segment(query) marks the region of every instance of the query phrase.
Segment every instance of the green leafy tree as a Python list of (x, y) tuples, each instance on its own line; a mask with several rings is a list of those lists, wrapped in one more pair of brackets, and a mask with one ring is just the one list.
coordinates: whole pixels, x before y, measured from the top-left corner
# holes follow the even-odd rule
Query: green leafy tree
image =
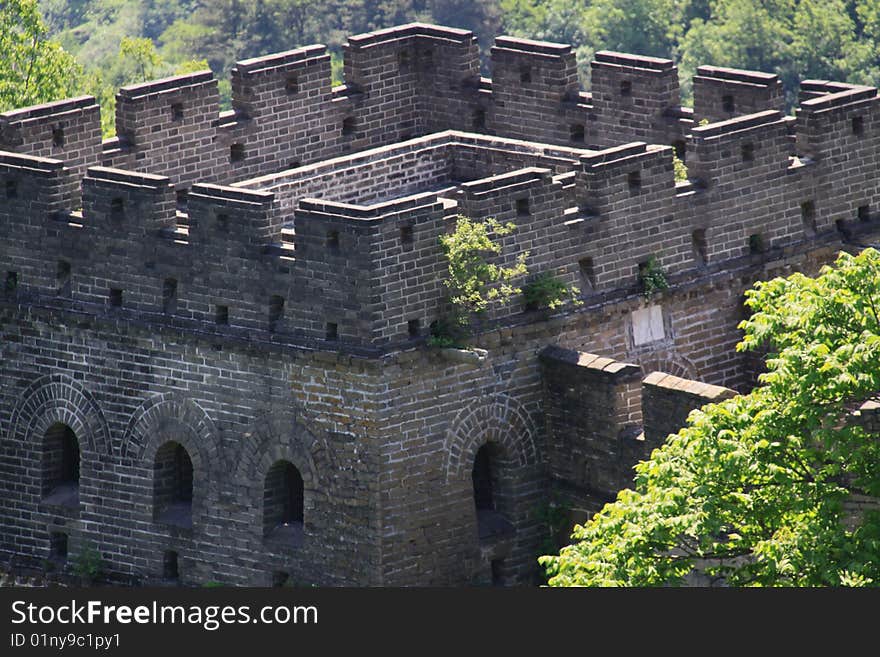
[(0, 111), (60, 99), (77, 94), (83, 81), (83, 70), (76, 60), (57, 43), (49, 38), (48, 30), (40, 15), (36, 0), (1, 0), (0, 5), (0, 51), (3, 55), (0, 59)]
[(880, 253), (868, 248), (857, 256), (842, 253), (833, 266), (824, 267), (815, 279), (798, 274), (757, 284), (746, 296), (754, 315), (740, 325), (746, 333), (739, 350), (768, 346), (767, 371), (753, 391), (691, 413), (686, 426), (636, 468), (635, 490), (626, 490), (583, 526), (576, 526), (572, 537), (577, 541), (553, 556), (540, 557), (553, 585), (678, 585), (695, 569), (734, 585), (787, 585), (802, 586), (880, 584), (880, 511), (846, 504), (854, 496), (880, 496), (880, 439), (852, 418), (854, 410), (880, 390)]
[(458, 324), (467, 324), (473, 315), (484, 313), (493, 303), (504, 303), (522, 290), (514, 285), (514, 280), (527, 274), (526, 260), (528, 252), (519, 253), (511, 266), (500, 265), (491, 261), (502, 253), (502, 247), (498, 239), (511, 234), (517, 227), (511, 222), (503, 224), (492, 218), (482, 221), (475, 221), (459, 215), (454, 232), (440, 237), (441, 247), (447, 259), (449, 276), (444, 282), (450, 291), (450, 299), (457, 311)]

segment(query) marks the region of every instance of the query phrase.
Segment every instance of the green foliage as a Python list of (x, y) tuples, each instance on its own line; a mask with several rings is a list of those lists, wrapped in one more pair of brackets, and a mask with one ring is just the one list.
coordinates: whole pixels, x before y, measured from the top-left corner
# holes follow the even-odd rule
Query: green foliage
[(430, 334), (427, 340), (428, 347), (446, 348), (451, 347), (464, 348), (468, 333), (467, 329), (458, 321), (444, 317), (432, 322), (430, 326)]
[(666, 276), (657, 259), (653, 254), (639, 269), (639, 280), (646, 298), (650, 298), (654, 295), (668, 289), (668, 282)]
[(528, 309), (547, 309), (554, 310), (569, 302), (575, 305), (583, 305), (579, 298), (580, 290), (575, 286), (568, 286), (551, 272), (544, 272), (522, 287), (522, 292)]
[(502, 224), (493, 218), (481, 222), (472, 220), (464, 216), (458, 216), (454, 232), (440, 237), (441, 248), (448, 262), (448, 278), (443, 281), (450, 291), (450, 299), (455, 309), (455, 320), (462, 325), (467, 325), (472, 316), (482, 314), (493, 304), (504, 304), (513, 296), (520, 293), (521, 289), (513, 285), (513, 280), (527, 274), (526, 260), (528, 251), (517, 255), (512, 266), (502, 266), (491, 261), (501, 254), (503, 248), (497, 239), (512, 234), (516, 229), (516, 224), (510, 223)]
[(734, 585), (836, 586), (880, 583), (880, 513), (845, 505), (851, 495), (880, 496), (880, 441), (854, 420), (851, 412), (880, 391), (880, 318), (880, 253), (868, 248), (856, 257), (842, 252), (833, 266), (824, 267), (815, 279), (799, 273), (756, 284), (745, 300), (753, 314), (739, 326), (745, 331), (739, 351), (768, 347), (767, 371), (754, 391), (692, 412), (685, 427), (636, 467), (635, 490), (624, 490), (585, 525), (575, 527), (572, 537), (576, 542), (552, 556), (540, 557), (553, 585), (679, 585), (694, 568)]
[(82, 82), (83, 70), (73, 56), (68, 53), (56, 42), (49, 38), (48, 30), (39, 13), (36, 0), (4, 0), (0, 5), (0, 52), (4, 53), (0, 61), (0, 111), (62, 99), (76, 94)]
[(82, 548), (73, 561), (72, 572), (79, 577), (93, 582), (98, 578), (102, 571), (103, 565), (102, 557), (99, 551), (90, 544), (86, 543)]
[(676, 182), (688, 182), (688, 169), (685, 163), (673, 152), (673, 158), (674, 178)]
[(559, 495), (554, 495), (553, 499), (538, 506), (535, 511), (536, 518), (543, 530), (542, 535), (541, 550), (545, 553), (559, 550), (558, 537), (569, 521), (569, 514), (570, 510), (563, 502)]

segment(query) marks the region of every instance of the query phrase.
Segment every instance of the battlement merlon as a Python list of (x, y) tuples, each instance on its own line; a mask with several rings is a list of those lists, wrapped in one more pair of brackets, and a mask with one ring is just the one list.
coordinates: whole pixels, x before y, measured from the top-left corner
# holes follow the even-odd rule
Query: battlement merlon
[(176, 202), (173, 185), (168, 177), (103, 167), (90, 167), (82, 181), (83, 221), (85, 225), (93, 225), (116, 235), (125, 234), (131, 238), (141, 235), (157, 234), (163, 230), (173, 230), (176, 226)]
[(757, 113), (693, 128), (688, 139), (688, 177), (703, 190), (725, 185), (742, 185), (751, 177), (770, 179), (783, 176), (791, 163), (793, 118), (784, 116), (777, 109)]
[(858, 85), (853, 85), (847, 89), (817, 96), (804, 101), (795, 111), (797, 135), (797, 152), (810, 160), (819, 161), (841, 147), (855, 149), (864, 147), (872, 141), (866, 137), (872, 134), (880, 118), (880, 100), (876, 88)]
[[(188, 215), (190, 226), (190, 240), (195, 243), (211, 243), (217, 245), (222, 242), (225, 250), (232, 242), (264, 248), (281, 242), (283, 218), (275, 203), (275, 195), (271, 192), (203, 183), (198, 183), (191, 188), (188, 197)], [(257, 255), (252, 252), (248, 255), (253, 259)]]
[(651, 197), (660, 202), (671, 200), (675, 192), (671, 147), (641, 142), (635, 142), (580, 156), (581, 167), (576, 178), (578, 206), (584, 211), (593, 215), (607, 215), (613, 212), (626, 214), (638, 210), (646, 197)]
[[(376, 61), (392, 53), (397, 59), (397, 74), (418, 70), (424, 73), (436, 73), (439, 66), (460, 76), (459, 82), (471, 81), (475, 83), (479, 78), (479, 68), (477, 39), (472, 31), (420, 23), (412, 23), (400, 26), (349, 37), (343, 47), (345, 83), (353, 91), (366, 91), (376, 73), (375, 66), (380, 63)], [(435, 49), (442, 49), (443, 59), (435, 59)]]
[(684, 127), (680, 120), (680, 93), (677, 67), (672, 59), (639, 56), (609, 51), (598, 51), (591, 63), (591, 82), (594, 122), (592, 129), (593, 139), (598, 147), (607, 147), (633, 141), (643, 141), (651, 143), (671, 144), (681, 139)]
[(100, 108), (93, 96), (81, 96), (74, 98), (8, 111), (0, 114), (0, 148), (39, 157), (47, 157), (64, 161), (77, 178), (82, 178), (86, 168), (100, 162), (102, 147)]
[(575, 54), (571, 45), (501, 36), (496, 38), (495, 43), (491, 49), (492, 69), (493, 73), (492, 88), (493, 95), (510, 87), (510, 93), (521, 94), (526, 90), (543, 95), (548, 99), (577, 101), (580, 90), (577, 75)]
[(711, 122), (722, 121), (738, 116), (757, 113), (768, 110), (784, 111), (785, 102), (782, 84), (777, 75), (754, 71), (701, 65), (693, 79), (694, 107), (694, 119), (697, 123), (705, 119)]
[(280, 53), (239, 61), (231, 70), (232, 103), (237, 119), (263, 119), (268, 116), (288, 113), (292, 111), (302, 113), (304, 104), (318, 96), (327, 102), (331, 91), (331, 71), (330, 56), (325, 45), (317, 44)]
[(46, 221), (59, 217), (73, 210), (75, 201), (79, 199), (79, 181), (74, 173), (60, 160), (33, 156), (4, 151), (0, 151), (0, 196), (3, 200), (0, 204), (0, 215), (7, 224), (26, 225), (43, 229)]
[(122, 87), (116, 95), (116, 130), (124, 146), (131, 148), (158, 149), (162, 139), (169, 139), (167, 131), (194, 124), (203, 123), (209, 126), (216, 125), (219, 114), (219, 94), (217, 88), (217, 81), (210, 70), (205, 70)]

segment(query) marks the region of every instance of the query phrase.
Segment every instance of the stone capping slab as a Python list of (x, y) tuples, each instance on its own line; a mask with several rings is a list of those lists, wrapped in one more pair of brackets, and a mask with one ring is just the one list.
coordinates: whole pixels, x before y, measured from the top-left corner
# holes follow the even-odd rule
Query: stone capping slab
[(751, 84), (759, 86), (775, 86), (779, 81), (778, 75), (769, 73), (740, 69), (720, 67), (706, 65), (698, 67), (696, 77), (700, 77), (732, 81)]
[(613, 64), (625, 67), (646, 69), (658, 71), (667, 71), (672, 70), (675, 66), (674, 61), (670, 59), (636, 55), (614, 51), (600, 50), (595, 53), (592, 64)]
[(737, 396), (737, 392), (728, 388), (705, 383), (693, 380), (686, 379), (658, 371), (654, 371), (648, 374), (643, 381), (643, 387), (653, 387), (682, 392), (709, 402), (719, 402)]
[(552, 175), (551, 169), (540, 167), (526, 167), (520, 169), (476, 180), (463, 183), (460, 186), (462, 190), (469, 194), (477, 195), (482, 193), (495, 191), (500, 188), (537, 181)]
[(93, 180), (97, 180), (130, 184), (158, 189), (170, 185), (170, 179), (165, 176), (106, 167), (91, 167), (87, 169), (87, 177)]
[(504, 36), (500, 36), (495, 39), (494, 49), (525, 52), (528, 53), (560, 57), (572, 52), (572, 45), (559, 43)]
[(805, 80), (800, 83), (800, 91), (807, 92), (829, 94), (850, 90), (857, 87), (858, 85), (835, 81), (809, 79), (811, 80)]
[(379, 220), (388, 215), (419, 207), (430, 206), (435, 206), (439, 211), (442, 207), (435, 192), (426, 192), (369, 205), (359, 205), (323, 199), (311, 198), (302, 198), (297, 205), (297, 211), (311, 212), (334, 215), (339, 218), (358, 221), (367, 220)]
[(872, 99), (877, 97), (877, 88), (852, 84), (852, 88), (846, 90), (828, 94), (809, 99), (800, 103), (799, 109), (810, 111), (818, 111), (846, 105), (864, 100)]
[(133, 99), (203, 84), (214, 81), (213, 71), (204, 70), (182, 75), (174, 76), (148, 82), (125, 86), (119, 89), (119, 95), (127, 99)]
[(428, 154), (437, 149), (455, 143), (455, 134), (451, 130), (414, 138), (409, 140), (336, 157), (300, 166), (231, 183), (231, 186), (239, 188), (266, 187), (288, 181), (297, 181), (312, 173), (334, 172), (342, 168), (354, 168), (379, 162), (383, 160), (418, 152)]
[(782, 121), (784, 117), (778, 110), (767, 110), (760, 112), (746, 115), (726, 120), (692, 128), (692, 134), (695, 139), (706, 139), (763, 126)]
[(559, 363), (580, 368), (621, 382), (635, 380), (641, 377), (641, 368), (637, 365), (623, 362), (593, 354), (560, 347), (555, 345), (549, 345), (539, 352), (539, 359), (544, 363)]
[(313, 44), (304, 47), (291, 50), (243, 60), (236, 62), (233, 68), (242, 73), (253, 75), (300, 63), (327, 55), (327, 47), (323, 44)]
[(418, 36), (444, 39), (461, 43), (467, 43), (475, 39), (472, 31), (423, 23), (416, 22), (399, 26), (348, 37), (347, 46), (358, 49), (389, 41)]
[(48, 173), (57, 171), (63, 169), (65, 165), (63, 161), (55, 159), (21, 154), (7, 151), (0, 151), (0, 165), (27, 169), (38, 172)]
[(579, 161), (586, 166), (592, 166), (604, 164), (648, 152), (648, 147), (646, 143), (642, 142), (632, 142), (632, 143), (621, 145), (595, 152), (591, 154), (581, 156)]
[(96, 106), (97, 102), (94, 96), (88, 95), (46, 103), (7, 111), (0, 114), (0, 123), (12, 123), (47, 116), (59, 114), (90, 107)]
[(258, 190), (244, 189), (240, 188), (206, 183), (196, 183), (190, 188), (189, 197), (199, 197), (208, 198), (230, 202), (257, 204), (265, 204), (271, 202), (274, 198), (274, 193)]

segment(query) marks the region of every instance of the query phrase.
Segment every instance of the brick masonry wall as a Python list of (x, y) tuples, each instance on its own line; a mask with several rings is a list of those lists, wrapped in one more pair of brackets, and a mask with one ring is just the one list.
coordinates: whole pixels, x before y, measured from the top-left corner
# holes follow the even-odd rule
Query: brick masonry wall
[[(141, 580), (158, 578), (177, 553), (181, 582), (364, 584), (532, 583), (537, 552), (546, 534), (539, 513), (553, 491), (587, 514), (627, 483), (632, 464), (697, 401), (650, 379), (642, 402), (640, 375), (655, 371), (741, 391), (754, 382), (756, 359), (735, 353), (744, 290), (757, 280), (798, 270), (813, 273), (858, 231), (870, 231), (877, 198), (876, 89), (809, 83), (796, 118), (784, 118), (774, 109), (697, 127), (678, 104), (675, 71), (667, 62), (608, 53), (597, 56), (593, 96), (578, 92), (571, 81), (568, 47), (500, 38), (497, 80), (479, 79), (473, 34), (415, 24), (351, 39), (346, 55), (347, 86), (331, 90), (325, 50), (316, 46), (238, 64), (234, 112), (217, 112), (216, 81), (206, 72), (130, 87), (120, 92), (121, 133), (93, 163), (78, 146), (60, 160), (24, 153), (0, 152), (0, 331), (0, 421), (1, 549), (33, 564), (51, 556), (52, 533), (70, 535), (72, 559), (90, 542), (97, 544), (113, 573)], [(439, 239), (461, 213), (517, 223), (498, 263), (528, 250), (531, 273), (552, 272), (583, 290), (583, 305), (553, 313), (514, 306), (488, 314), (472, 340), (489, 354), (423, 349), (426, 326), (446, 311)], [(44, 491), (45, 433), (58, 422), (71, 426), (82, 448), (78, 504)], [(303, 478), (305, 523), (266, 535), (263, 501), (279, 497), (265, 482), (280, 460), (292, 462)], [(193, 465), (193, 500), (169, 518), (154, 504), (155, 458), (172, 463), (169, 441), (182, 445)], [(477, 450), (488, 445), (496, 508), (476, 509), (472, 471)], [(646, 300), (638, 282), (639, 265), (654, 255), (671, 286)], [(674, 183), (670, 146), (686, 133), (690, 182)], [(16, 115), (34, 117), (34, 149), (43, 142), (59, 107), (43, 106)], [(542, 138), (549, 144), (455, 132), (455, 128)], [(87, 98), (68, 107), (90, 127), (97, 115)], [(584, 120), (583, 140), (572, 139), (572, 123)]]
[(717, 403), (737, 395), (731, 389), (690, 380), (660, 372), (652, 372), (642, 381), (642, 406), (644, 430), (644, 437), (649, 450), (662, 444), (669, 434), (677, 433), (686, 423), (687, 417), (691, 411), (710, 403)]
[(777, 75), (773, 74), (710, 66), (700, 66), (693, 80), (694, 108), (694, 121), (698, 123), (705, 119), (711, 122), (723, 121), (736, 117), (771, 110), (784, 112), (785, 101), (781, 82)]
[[(271, 584), (275, 573), (285, 573), (298, 584), (376, 584), (380, 560), (375, 508), (377, 462), (370, 429), (375, 414), (373, 365), (327, 355), (290, 354), (265, 343), (228, 340), (211, 345), (195, 335), (161, 330), (147, 322), (121, 322), (110, 316), (88, 319), (49, 309), (19, 310), (5, 303), (0, 314), (3, 340), (0, 379), (0, 422), (2, 426), (2, 549), (36, 560), (49, 556), (49, 533), (60, 532), (69, 535), (71, 560), (89, 543), (101, 551), (108, 572), (154, 582), (162, 578), (164, 553), (178, 552), (181, 583)], [(263, 537), (262, 514), (265, 476), (277, 460), (287, 460), (300, 470), (305, 490), (304, 538), (299, 546)], [(194, 472), (192, 528), (157, 521), (153, 506), (153, 457), (166, 441), (180, 442), (190, 455)], [(53, 505), (41, 494), (39, 474), (44, 432), (56, 421), (69, 425), (76, 433), (82, 450), (78, 506)]]
[(77, 178), (83, 178), (86, 168), (100, 162), (102, 147), (100, 108), (93, 97), (87, 96), (0, 113), (0, 149), (41, 157), (63, 160)]

